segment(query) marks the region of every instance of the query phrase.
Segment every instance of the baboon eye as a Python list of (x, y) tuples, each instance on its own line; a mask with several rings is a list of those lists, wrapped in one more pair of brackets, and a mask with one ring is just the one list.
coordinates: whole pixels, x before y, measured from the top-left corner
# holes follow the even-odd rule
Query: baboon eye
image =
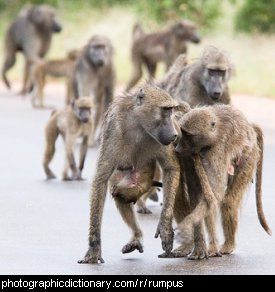
[(167, 115), (167, 116), (172, 114), (173, 108), (171, 107), (163, 107), (162, 110), (165, 115)]
[(214, 128), (216, 124), (215, 122), (211, 122), (211, 127)]

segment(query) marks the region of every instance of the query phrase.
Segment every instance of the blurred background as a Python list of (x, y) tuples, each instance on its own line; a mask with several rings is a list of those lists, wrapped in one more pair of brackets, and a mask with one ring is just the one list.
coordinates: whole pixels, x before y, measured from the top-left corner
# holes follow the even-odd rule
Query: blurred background
[[(275, 97), (275, 71), (273, 63), (275, 59), (275, 0), (266, 1), (252, 0), (141, 0), (60, 0), (0, 0), (0, 39), (3, 40), (6, 28), (24, 5), (46, 3), (56, 7), (58, 16), (62, 22), (64, 30), (53, 38), (53, 43), (47, 58), (62, 58), (68, 50), (83, 46), (92, 35), (96, 33), (108, 36), (111, 40), (115, 47), (115, 63), (117, 71), (117, 82), (121, 85), (127, 81), (131, 70), (130, 53), (132, 28), (135, 22), (140, 21), (146, 31), (151, 32), (166, 27), (172, 22), (179, 18), (190, 19), (196, 23), (202, 36), (202, 43), (198, 45), (189, 44), (188, 57), (190, 62), (200, 56), (204, 47), (209, 44), (219, 46), (228, 51), (236, 68), (236, 76), (231, 82), (230, 87), (233, 93), (256, 96)], [(21, 80), (23, 64), (23, 57), (18, 53), (18, 61), (10, 73), (11, 80)], [(1, 40), (0, 63), (2, 63), (3, 53), (3, 42)], [(162, 75), (164, 67), (159, 66), (158, 76)]]

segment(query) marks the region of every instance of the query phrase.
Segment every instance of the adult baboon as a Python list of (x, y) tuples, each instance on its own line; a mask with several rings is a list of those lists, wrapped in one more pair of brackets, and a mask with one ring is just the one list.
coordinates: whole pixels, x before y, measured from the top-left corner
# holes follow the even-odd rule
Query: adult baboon
[(197, 61), (186, 66), (183, 64), (180, 69), (179, 63), (184, 59), (183, 55), (178, 57), (176, 69), (172, 67), (171, 69), (160, 83), (161, 87), (169, 92), (174, 98), (183, 100), (189, 103), (191, 107), (206, 105), (212, 105), (217, 103), (230, 104), (230, 95), (228, 87), (228, 83), (233, 71), (233, 67), (226, 52), (215, 47), (207, 47), (204, 51), (201, 58)]
[[(73, 78), (74, 98), (76, 99), (80, 96), (91, 96), (93, 99), (95, 107), (94, 126), (94, 131), (96, 131), (103, 118), (103, 113), (105, 112), (112, 101), (113, 95), (115, 76), (115, 72), (113, 62), (113, 48), (109, 39), (102, 36), (94, 35), (89, 41), (78, 60), (74, 71)], [(94, 137), (95, 133), (91, 133), (90, 144), (94, 145)]]
[[(46, 126), (46, 146), (43, 163), (44, 170), (48, 179), (54, 179), (56, 177), (49, 167), (49, 165), (55, 153), (55, 143), (60, 133), (65, 143), (66, 154), (65, 165), (63, 173), (63, 180), (82, 180), (81, 173), (83, 169), (87, 151), (88, 143), (88, 138), (93, 126), (92, 121), (92, 115), (93, 107), (92, 100), (88, 97), (82, 97), (75, 101), (74, 101), (72, 105), (68, 106), (61, 110), (53, 112)], [(76, 141), (78, 137), (82, 137), (82, 143), (80, 149), (80, 157), (79, 168), (76, 164), (73, 151)], [(71, 178), (68, 174), (69, 168), (72, 173)]]
[(168, 29), (164, 31), (149, 34), (145, 33), (139, 24), (135, 25), (133, 31), (133, 41), (131, 50), (133, 67), (133, 73), (125, 91), (129, 91), (139, 80), (142, 76), (142, 68), (143, 66), (147, 69), (149, 76), (154, 78), (158, 62), (164, 62), (167, 69), (171, 66), (179, 54), (186, 53), (187, 49), (186, 43), (189, 41), (195, 43), (200, 43), (200, 38), (194, 24), (188, 21), (178, 21)]
[[(210, 107), (195, 108), (183, 116), (179, 123), (180, 123), (182, 137), (179, 144), (177, 145), (176, 150), (181, 156), (198, 155), (202, 161), (205, 171), (214, 194), (220, 207), (225, 239), (223, 246), (219, 250), (216, 232), (216, 209), (209, 206), (204, 197), (200, 196), (197, 200), (197, 204), (191, 213), (187, 214), (179, 225), (180, 233), (183, 239), (184, 243), (181, 247), (182, 250), (192, 242), (194, 227), (198, 226), (205, 219), (210, 238), (209, 255), (214, 256), (221, 254), (228, 254), (232, 253), (236, 246), (235, 238), (238, 222), (238, 213), (241, 202), (245, 192), (252, 180), (254, 173), (256, 173), (256, 191), (257, 211), (259, 220), (262, 226), (268, 234), (272, 234), (266, 222), (262, 207), (262, 191), (261, 187), (262, 179), (263, 145), (263, 135), (261, 129), (254, 125), (249, 124), (240, 111), (228, 105), (215, 105)], [(194, 166), (187, 165), (185, 160), (183, 163), (188, 177), (188, 171)], [(228, 185), (228, 175), (233, 176), (232, 182)], [(180, 201), (176, 201), (175, 206), (180, 210)], [(181, 256), (178, 250), (176, 255)], [(193, 190), (198, 189), (198, 187), (193, 187)], [(187, 255), (182, 252), (182, 256)], [(192, 192), (189, 196), (193, 196)]]
[(73, 50), (68, 52), (67, 57), (63, 59), (51, 60), (45, 61), (47, 60), (37, 59), (31, 61), (30, 76), (29, 80), (33, 86), (32, 95), (32, 103), (33, 107), (44, 107), (44, 92), (43, 92), (47, 76), (51, 76), (57, 78), (66, 78), (66, 90), (67, 88), (66, 97), (66, 104), (69, 104), (69, 101), (72, 100), (72, 91), (70, 81), (72, 77), (74, 67), (77, 59), (81, 52), (80, 50)]
[(6, 74), (9, 69), (15, 64), (17, 51), (21, 51), (24, 55), (25, 59), (25, 69), (23, 83), (22, 94), (24, 94), (31, 88), (27, 88), (30, 68), (30, 60), (38, 58), (43, 58), (49, 50), (51, 44), (52, 34), (62, 31), (62, 28), (56, 17), (56, 14), (53, 8), (47, 5), (39, 5), (37, 6), (29, 6), (22, 10), (16, 18), (14, 22), (10, 25), (7, 31), (5, 41), (5, 53), (4, 62), (2, 70), (2, 78), (7, 87), (10, 88), (10, 83), (7, 78)]
[[(168, 94), (156, 86), (148, 84), (136, 93), (121, 96), (115, 99), (109, 108), (105, 117), (102, 131), (100, 151), (96, 169), (96, 173), (93, 182), (91, 192), (90, 226), (89, 235), (89, 248), (83, 260), (78, 263), (93, 263), (104, 262), (101, 253), (101, 226), (103, 211), (107, 188), (107, 183), (112, 174), (116, 169), (121, 170), (132, 168), (137, 172), (141, 171), (153, 161), (158, 161), (163, 171), (164, 202), (158, 227), (155, 237), (161, 236), (162, 243), (162, 247), (168, 255), (172, 251), (173, 239), (172, 221), (174, 200), (178, 186), (179, 174), (179, 167), (172, 143), (177, 137), (172, 116), (173, 112), (173, 108), (177, 106), (177, 102)], [(120, 196), (115, 196), (115, 201), (123, 219), (133, 231), (133, 238), (121, 249), (124, 253), (132, 251), (136, 249), (142, 252), (142, 233), (136, 221), (132, 205), (126, 198), (120, 199)], [(131, 198), (133, 202), (139, 198)]]

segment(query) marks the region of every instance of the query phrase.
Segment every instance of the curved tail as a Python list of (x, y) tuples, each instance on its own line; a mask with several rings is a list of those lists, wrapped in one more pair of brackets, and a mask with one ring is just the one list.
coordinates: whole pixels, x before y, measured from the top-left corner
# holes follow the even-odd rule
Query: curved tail
[(260, 152), (260, 156), (257, 164), (256, 177), (256, 202), (258, 218), (261, 225), (266, 232), (270, 235), (272, 235), (272, 232), (268, 225), (263, 211), (262, 196), (262, 179), (263, 159), (263, 151), (264, 147), (263, 134), (261, 128), (256, 125), (252, 125), (257, 135), (257, 141)]

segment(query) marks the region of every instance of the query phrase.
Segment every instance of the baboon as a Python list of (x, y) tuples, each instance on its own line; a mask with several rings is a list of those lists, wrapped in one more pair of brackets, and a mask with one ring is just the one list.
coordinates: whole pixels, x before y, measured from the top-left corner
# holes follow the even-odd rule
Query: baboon
[(47, 5), (38, 5), (36, 6), (29, 6), (22, 10), (16, 18), (14, 22), (10, 25), (6, 33), (5, 44), (5, 52), (4, 63), (2, 69), (2, 78), (7, 87), (10, 88), (10, 83), (7, 78), (6, 74), (9, 69), (15, 64), (17, 51), (21, 51), (24, 55), (25, 59), (25, 69), (23, 83), (22, 94), (26, 94), (30, 88), (26, 88), (29, 82), (30, 60), (38, 58), (43, 58), (49, 50), (51, 44), (52, 34), (60, 32), (62, 28), (56, 17), (56, 14), (53, 8)]
[[(84, 167), (88, 144), (88, 138), (93, 126), (92, 121), (93, 101), (88, 97), (82, 97), (72, 103), (74, 104), (64, 107), (64, 109), (53, 112), (46, 126), (46, 146), (43, 163), (44, 170), (48, 179), (54, 179), (56, 177), (49, 167), (49, 165), (55, 153), (55, 143), (60, 133), (65, 143), (66, 156), (63, 174), (63, 180), (81, 180), (82, 178), (81, 174)], [(76, 141), (80, 136), (82, 139), (82, 143), (80, 149), (80, 157), (79, 168), (76, 164), (74, 154), (74, 148)], [(69, 168), (72, 173), (71, 178), (68, 174)]]
[(89, 41), (78, 60), (75, 68), (72, 81), (73, 83), (74, 98), (76, 99), (80, 96), (90, 96), (93, 98), (95, 106), (94, 127), (94, 131), (91, 135), (89, 144), (93, 145), (95, 141), (94, 140), (95, 132), (103, 118), (103, 113), (105, 112), (112, 101), (113, 95), (115, 76), (115, 72), (113, 62), (113, 48), (109, 39), (103, 36), (95, 35)]
[(200, 37), (194, 24), (188, 21), (178, 21), (168, 29), (164, 31), (149, 34), (145, 33), (139, 24), (135, 24), (133, 31), (133, 40), (131, 52), (133, 67), (133, 73), (125, 91), (129, 91), (139, 80), (142, 76), (142, 67), (144, 66), (147, 70), (149, 74), (149, 77), (154, 77), (156, 72), (158, 62), (164, 62), (168, 70), (179, 54), (186, 53), (187, 49), (186, 42), (200, 43)]
[(57, 78), (66, 78), (66, 85), (67, 89), (66, 98), (66, 104), (69, 104), (69, 101), (73, 99), (71, 96), (72, 92), (70, 81), (75, 64), (77, 59), (80, 54), (81, 50), (73, 50), (68, 52), (67, 57), (63, 59), (51, 60), (36, 59), (31, 61), (30, 76), (30, 81), (33, 86), (32, 95), (32, 103), (33, 107), (45, 107), (43, 102), (44, 98), (44, 92), (43, 92), (46, 80), (46, 76), (51, 76)]
[[(170, 95), (156, 86), (151, 84), (147, 84), (137, 92), (130, 94), (125, 94), (115, 99), (107, 111), (103, 124), (99, 157), (97, 163), (96, 172), (93, 180), (91, 192), (90, 226), (89, 233), (89, 248), (84, 258), (78, 263), (93, 263), (104, 262), (101, 254), (101, 225), (108, 181), (115, 170), (126, 170), (132, 168), (138, 172), (156, 161), (160, 164), (163, 174), (164, 203), (155, 237), (161, 236), (162, 247), (168, 255), (172, 251), (173, 239), (172, 221), (174, 200), (178, 186), (179, 178), (179, 166), (172, 143), (176, 140), (178, 134), (174, 126), (173, 117), (173, 110), (178, 104)], [(136, 250), (143, 251), (141, 240), (142, 240), (142, 232), (136, 220), (132, 205), (129, 200), (119, 196), (114, 196), (116, 205), (123, 219), (133, 232), (133, 236), (129, 243), (123, 247), (122, 252), (126, 253)], [(134, 203), (138, 198), (131, 199)]]
[[(183, 240), (183, 244), (176, 252), (176, 256), (186, 256), (186, 249), (192, 242), (195, 228), (201, 225), (204, 218), (209, 233), (210, 245), (208, 251), (209, 256), (216, 256), (222, 254), (229, 254), (234, 251), (236, 244), (235, 238), (238, 222), (238, 212), (244, 194), (252, 180), (255, 172), (256, 174), (256, 197), (258, 218), (262, 226), (267, 233), (271, 234), (263, 212), (262, 203), (262, 189), (263, 135), (262, 131), (258, 126), (250, 124), (240, 111), (228, 105), (216, 105), (209, 107), (202, 107), (193, 109), (183, 116), (179, 122), (181, 129), (182, 138), (175, 149), (181, 157), (193, 157), (195, 161), (193, 165), (187, 165), (186, 160), (182, 163), (186, 169), (187, 176), (190, 176), (189, 170), (193, 168), (195, 173), (198, 174), (198, 169), (195, 162), (200, 158), (209, 182), (221, 212), (225, 241), (221, 248), (219, 248), (216, 233), (216, 208), (210, 206), (206, 201), (205, 196), (198, 196), (196, 205), (190, 213), (182, 215), (182, 221), (179, 225), (180, 234)], [(198, 190), (198, 186), (190, 187), (189, 197), (192, 197)], [(192, 178), (189, 177), (189, 185), (197, 180), (192, 174)], [(200, 250), (194, 258), (200, 258), (202, 251), (206, 254), (206, 251)], [(176, 201), (175, 205), (180, 211), (180, 200)], [(228, 185), (228, 176), (232, 176), (232, 182)], [(201, 231), (198, 236), (203, 236)]]
[(176, 69), (172, 68), (160, 83), (161, 87), (166, 90), (175, 98), (183, 100), (190, 104), (192, 108), (197, 106), (208, 105), (212, 105), (217, 103), (230, 104), (231, 101), (228, 86), (228, 82), (233, 72), (233, 67), (226, 52), (215, 47), (207, 47), (204, 51), (201, 58), (197, 61), (186, 66), (183, 64), (180, 69), (180, 62), (183, 62), (183, 56), (178, 57)]

